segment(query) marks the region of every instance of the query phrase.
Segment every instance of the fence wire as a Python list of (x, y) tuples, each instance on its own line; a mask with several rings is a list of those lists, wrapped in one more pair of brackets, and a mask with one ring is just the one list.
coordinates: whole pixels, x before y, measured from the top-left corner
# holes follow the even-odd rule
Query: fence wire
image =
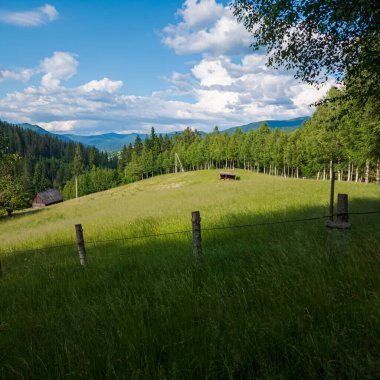
[[(294, 223), (314, 221), (319, 220), (346, 215), (363, 215), (380, 214), (380, 211), (369, 211), (365, 212), (358, 212), (340, 213), (315, 217), (311, 217), (299, 219), (295, 219), (266, 222), (262, 222), (238, 225), (226, 226), (202, 227), (201, 231), (211, 231), (233, 229), (246, 228), (264, 226)], [(167, 236), (191, 233), (193, 230), (183, 230), (171, 232), (161, 233), (144, 235), (128, 236), (112, 239), (85, 241), (85, 245), (90, 245), (108, 243), (120, 241), (135, 240)], [(10, 250), (11, 253), (29, 253), (60, 248), (77, 247), (77, 242), (73, 242), (59, 245), (49, 246), (26, 250)]]

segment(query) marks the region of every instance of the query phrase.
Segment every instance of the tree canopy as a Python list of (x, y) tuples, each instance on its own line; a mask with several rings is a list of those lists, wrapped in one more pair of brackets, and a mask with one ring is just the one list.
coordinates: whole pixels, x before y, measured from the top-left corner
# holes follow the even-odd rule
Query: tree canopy
[(287, 69), (294, 70), (295, 77), (312, 84), (323, 83), (330, 75), (340, 81), (347, 77), (362, 78), (367, 85), (370, 77), (369, 86), (360, 89), (366, 91), (370, 95), (379, 94), (380, 88), (380, 3), (376, 0), (238, 0), (232, 0), (231, 5), (237, 18), (252, 35), (253, 39), (251, 47), (256, 50), (264, 46), (268, 55), (268, 65), (275, 67), (283, 66)]

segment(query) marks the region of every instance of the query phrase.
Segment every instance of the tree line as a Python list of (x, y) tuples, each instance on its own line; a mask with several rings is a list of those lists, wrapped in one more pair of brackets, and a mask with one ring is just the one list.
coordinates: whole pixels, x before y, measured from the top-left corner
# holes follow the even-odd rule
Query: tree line
[(378, 102), (370, 98), (364, 105), (357, 99), (347, 99), (344, 89), (332, 88), (329, 93), (326, 101), (319, 105), (312, 117), (299, 128), (290, 133), (282, 132), (278, 129), (270, 129), (265, 122), (258, 129), (243, 133), (238, 127), (231, 136), (226, 132), (222, 134), (216, 126), (212, 132), (204, 137), (195, 130), (185, 129), (182, 135), (177, 134), (170, 138), (156, 135), (153, 127), (150, 136), (143, 141), (137, 137), (135, 144), (124, 147), (119, 156), (118, 165), (118, 173), (123, 183), (130, 182), (156, 175), (181, 170), (195, 170), (215, 168), (220, 169), (232, 169), (239, 168), (271, 175), (278, 175), (286, 177), (313, 177), (317, 179), (326, 179), (330, 161), (334, 162), (337, 173), (338, 180), (362, 182), (380, 181), (380, 119), (378, 111)]

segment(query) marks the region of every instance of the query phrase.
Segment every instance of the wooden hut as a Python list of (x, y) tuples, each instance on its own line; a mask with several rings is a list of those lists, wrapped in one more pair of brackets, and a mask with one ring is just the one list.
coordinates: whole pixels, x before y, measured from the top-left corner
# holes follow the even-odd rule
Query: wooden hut
[(219, 173), (220, 175), (220, 179), (223, 180), (235, 180), (237, 179), (237, 175), (236, 173), (226, 172), (221, 172)]
[(59, 190), (52, 188), (54, 189), (45, 190), (47, 191), (37, 193), (32, 203), (32, 207), (35, 208), (39, 207), (43, 207), (61, 202), (63, 202), (63, 198)]

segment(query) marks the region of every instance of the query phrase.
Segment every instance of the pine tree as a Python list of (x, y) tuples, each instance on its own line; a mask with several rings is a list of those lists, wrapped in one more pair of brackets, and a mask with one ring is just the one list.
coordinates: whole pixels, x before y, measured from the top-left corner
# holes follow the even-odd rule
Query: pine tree
[(84, 163), (82, 150), (82, 146), (79, 144), (77, 144), (75, 149), (75, 153), (73, 163), (73, 167), (72, 172), (73, 170), (73, 175), (77, 176), (83, 173), (84, 171)]

